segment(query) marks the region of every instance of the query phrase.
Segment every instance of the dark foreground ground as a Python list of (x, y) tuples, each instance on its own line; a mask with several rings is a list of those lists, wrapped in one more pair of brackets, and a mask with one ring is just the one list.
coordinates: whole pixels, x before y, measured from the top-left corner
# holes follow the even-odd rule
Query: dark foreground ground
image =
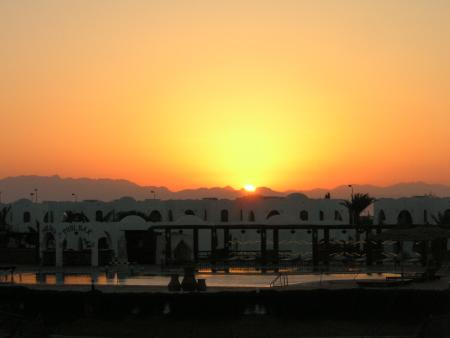
[(0, 287), (0, 337), (49, 337), (56, 334), (72, 336), (125, 337), (222, 337), (275, 338), (352, 336), (357, 337), (415, 337), (434, 338), (449, 337), (450, 291), (405, 290), (398, 289), (386, 290), (353, 289), (349, 290), (314, 290), (231, 292), (196, 294), (135, 293), (131, 294), (121, 293), (80, 292), (29, 290), (24, 287)]

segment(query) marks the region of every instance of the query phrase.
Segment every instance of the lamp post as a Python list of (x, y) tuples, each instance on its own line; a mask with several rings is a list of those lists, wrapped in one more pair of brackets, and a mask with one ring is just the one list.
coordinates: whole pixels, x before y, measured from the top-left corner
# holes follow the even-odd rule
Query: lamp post
[(350, 221), (351, 225), (354, 225), (355, 221), (353, 206), (354, 193), (354, 189), (352, 184), (349, 184), (348, 186), (351, 190), (351, 203), (350, 205), (351, 207), (349, 211), (350, 211)]
[(30, 199), (32, 203), (34, 200), (34, 194), (32, 191), (30, 194)]
[(149, 191), (153, 194), (153, 198), (155, 201), (156, 197), (156, 192), (153, 190)]
[(38, 203), (38, 189), (36, 188), (34, 189), (35, 195), (35, 202)]
[(78, 199), (77, 200), (77, 195), (74, 193), (72, 193), (72, 197), (73, 197), (75, 203), (76, 203)]
[(354, 193), (354, 189), (352, 184), (349, 184), (348, 187), (351, 188), (351, 199), (353, 200)]

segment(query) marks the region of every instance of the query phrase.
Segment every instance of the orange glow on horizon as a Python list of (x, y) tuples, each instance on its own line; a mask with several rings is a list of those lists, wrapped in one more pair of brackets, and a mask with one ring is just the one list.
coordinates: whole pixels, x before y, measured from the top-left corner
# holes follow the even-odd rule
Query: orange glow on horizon
[(124, 2), (34, 1), (0, 1), (0, 34), (3, 48), (0, 54), (0, 159), (0, 177), (28, 174), (100, 178), (124, 178), (142, 185), (166, 186), (173, 190), (200, 187), (231, 186), (239, 188), (249, 181), (256, 187), (266, 186), (277, 190), (327, 188), (347, 183), (384, 185), (408, 181), (426, 181), (430, 183), (450, 183), (450, 144), (448, 136), (450, 121), (450, 66), (449, 59), (450, 27), (450, 2), (398, 1), (277, 1), (273, 0), (211, 1), (145, 1), (131, 0)]

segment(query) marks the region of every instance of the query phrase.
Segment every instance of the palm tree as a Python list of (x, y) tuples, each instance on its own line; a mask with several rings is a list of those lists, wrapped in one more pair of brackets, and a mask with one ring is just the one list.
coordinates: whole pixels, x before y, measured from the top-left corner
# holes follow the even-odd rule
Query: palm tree
[(344, 206), (348, 209), (350, 218), (350, 224), (355, 225), (360, 225), (360, 216), (363, 211), (376, 200), (368, 194), (357, 193), (352, 196), (351, 200), (347, 200), (341, 203)]
[(10, 227), (7, 221), (7, 217), (11, 209), (11, 206), (5, 206), (7, 207), (3, 207), (0, 211), (0, 247), (5, 247), (8, 242), (9, 234)]
[(7, 221), (7, 217), (11, 209), (11, 206), (6, 206), (0, 210), (0, 231), (8, 230), (8, 227), (9, 225)]
[(69, 222), (67, 223), (78, 222), (89, 222), (89, 220), (87, 216), (82, 212), (76, 212), (69, 210), (67, 210), (64, 214), (63, 218), (63, 222)]
[[(435, 259), (438, 266), (440, 266), (445, 258), (447, 253), (447, 238), (438, 238), (440, 239), (435, 239), (431, 241), (431, 249), (433, 258)], [(447, 232), (450, 227), (450, 209), (443, 213), (439, 212), (437, 216), (433, 215), (432, 217), (434, 221), (439, 228), (443, 228)]]

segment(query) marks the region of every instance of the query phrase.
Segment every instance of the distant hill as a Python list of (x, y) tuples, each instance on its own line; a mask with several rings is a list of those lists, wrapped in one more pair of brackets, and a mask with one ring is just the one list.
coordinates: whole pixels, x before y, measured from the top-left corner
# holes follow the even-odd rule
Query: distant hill
[[(353, 185), (354, 191), (356, 193), (367, 193), (376, 198), (396, 198), (429, 195), (440, 197), (450, 197), (450, 186), (441, 184), (430, 184), (422, 182), (412, 182), (410, 183), (400, 183), (383, 187), (372, 185)], [(349, 198), (350, 192), (350, 188), (346, 185), (342, 185), (330, 190), (324, 189), (317, 189), (301, 191), (303, 193), (312, 198), (321, 198), (325, 193), (330, 192), (332, 197), (337, 198)]]
[[(0, 188), (3, 203), (10, 202), (23, 198), (30, 198), (30, 193), (37, 189), (39, 200), (56, 201), (68, 201), (73, 200), (72, 192), (77, 195), (78, 200), (91, 199), (109, 201), (125, 196), (129, 196), (139, 200), (150, 199), (154, 197), (161, 199), (198, 199), (210, 197), (233, 199), (245, 194), (244, 190), (237, 190), (230, 187), (221, 187), (188, 189), (177, 191), (171, 191), (165, 187), (147, 186), (141, 186), (126, 180), (78, 178), (62, 178), (58, 176), (18, 176), (0, 179)], [(398, 198), (429, 194), (442, 197), (450, 195), (450, 186), (435, 184), (429, 184), (421, 182), (402, 183), (384, 187), (369, 185), (354, 185), (354, 191), (366, 193), (378, 198), (385, 197)], [(331, 193), (332, 198), (349, 198), (350, 190), (348, 186), (344, 185), (331, 189), (295, 190), (279, 192), (266, 187), (257, 188), (257, 193), (266, 196), (285, 196), (295, 192), (302, 193), (311, 198), (323, 198), (327, 192)]]

